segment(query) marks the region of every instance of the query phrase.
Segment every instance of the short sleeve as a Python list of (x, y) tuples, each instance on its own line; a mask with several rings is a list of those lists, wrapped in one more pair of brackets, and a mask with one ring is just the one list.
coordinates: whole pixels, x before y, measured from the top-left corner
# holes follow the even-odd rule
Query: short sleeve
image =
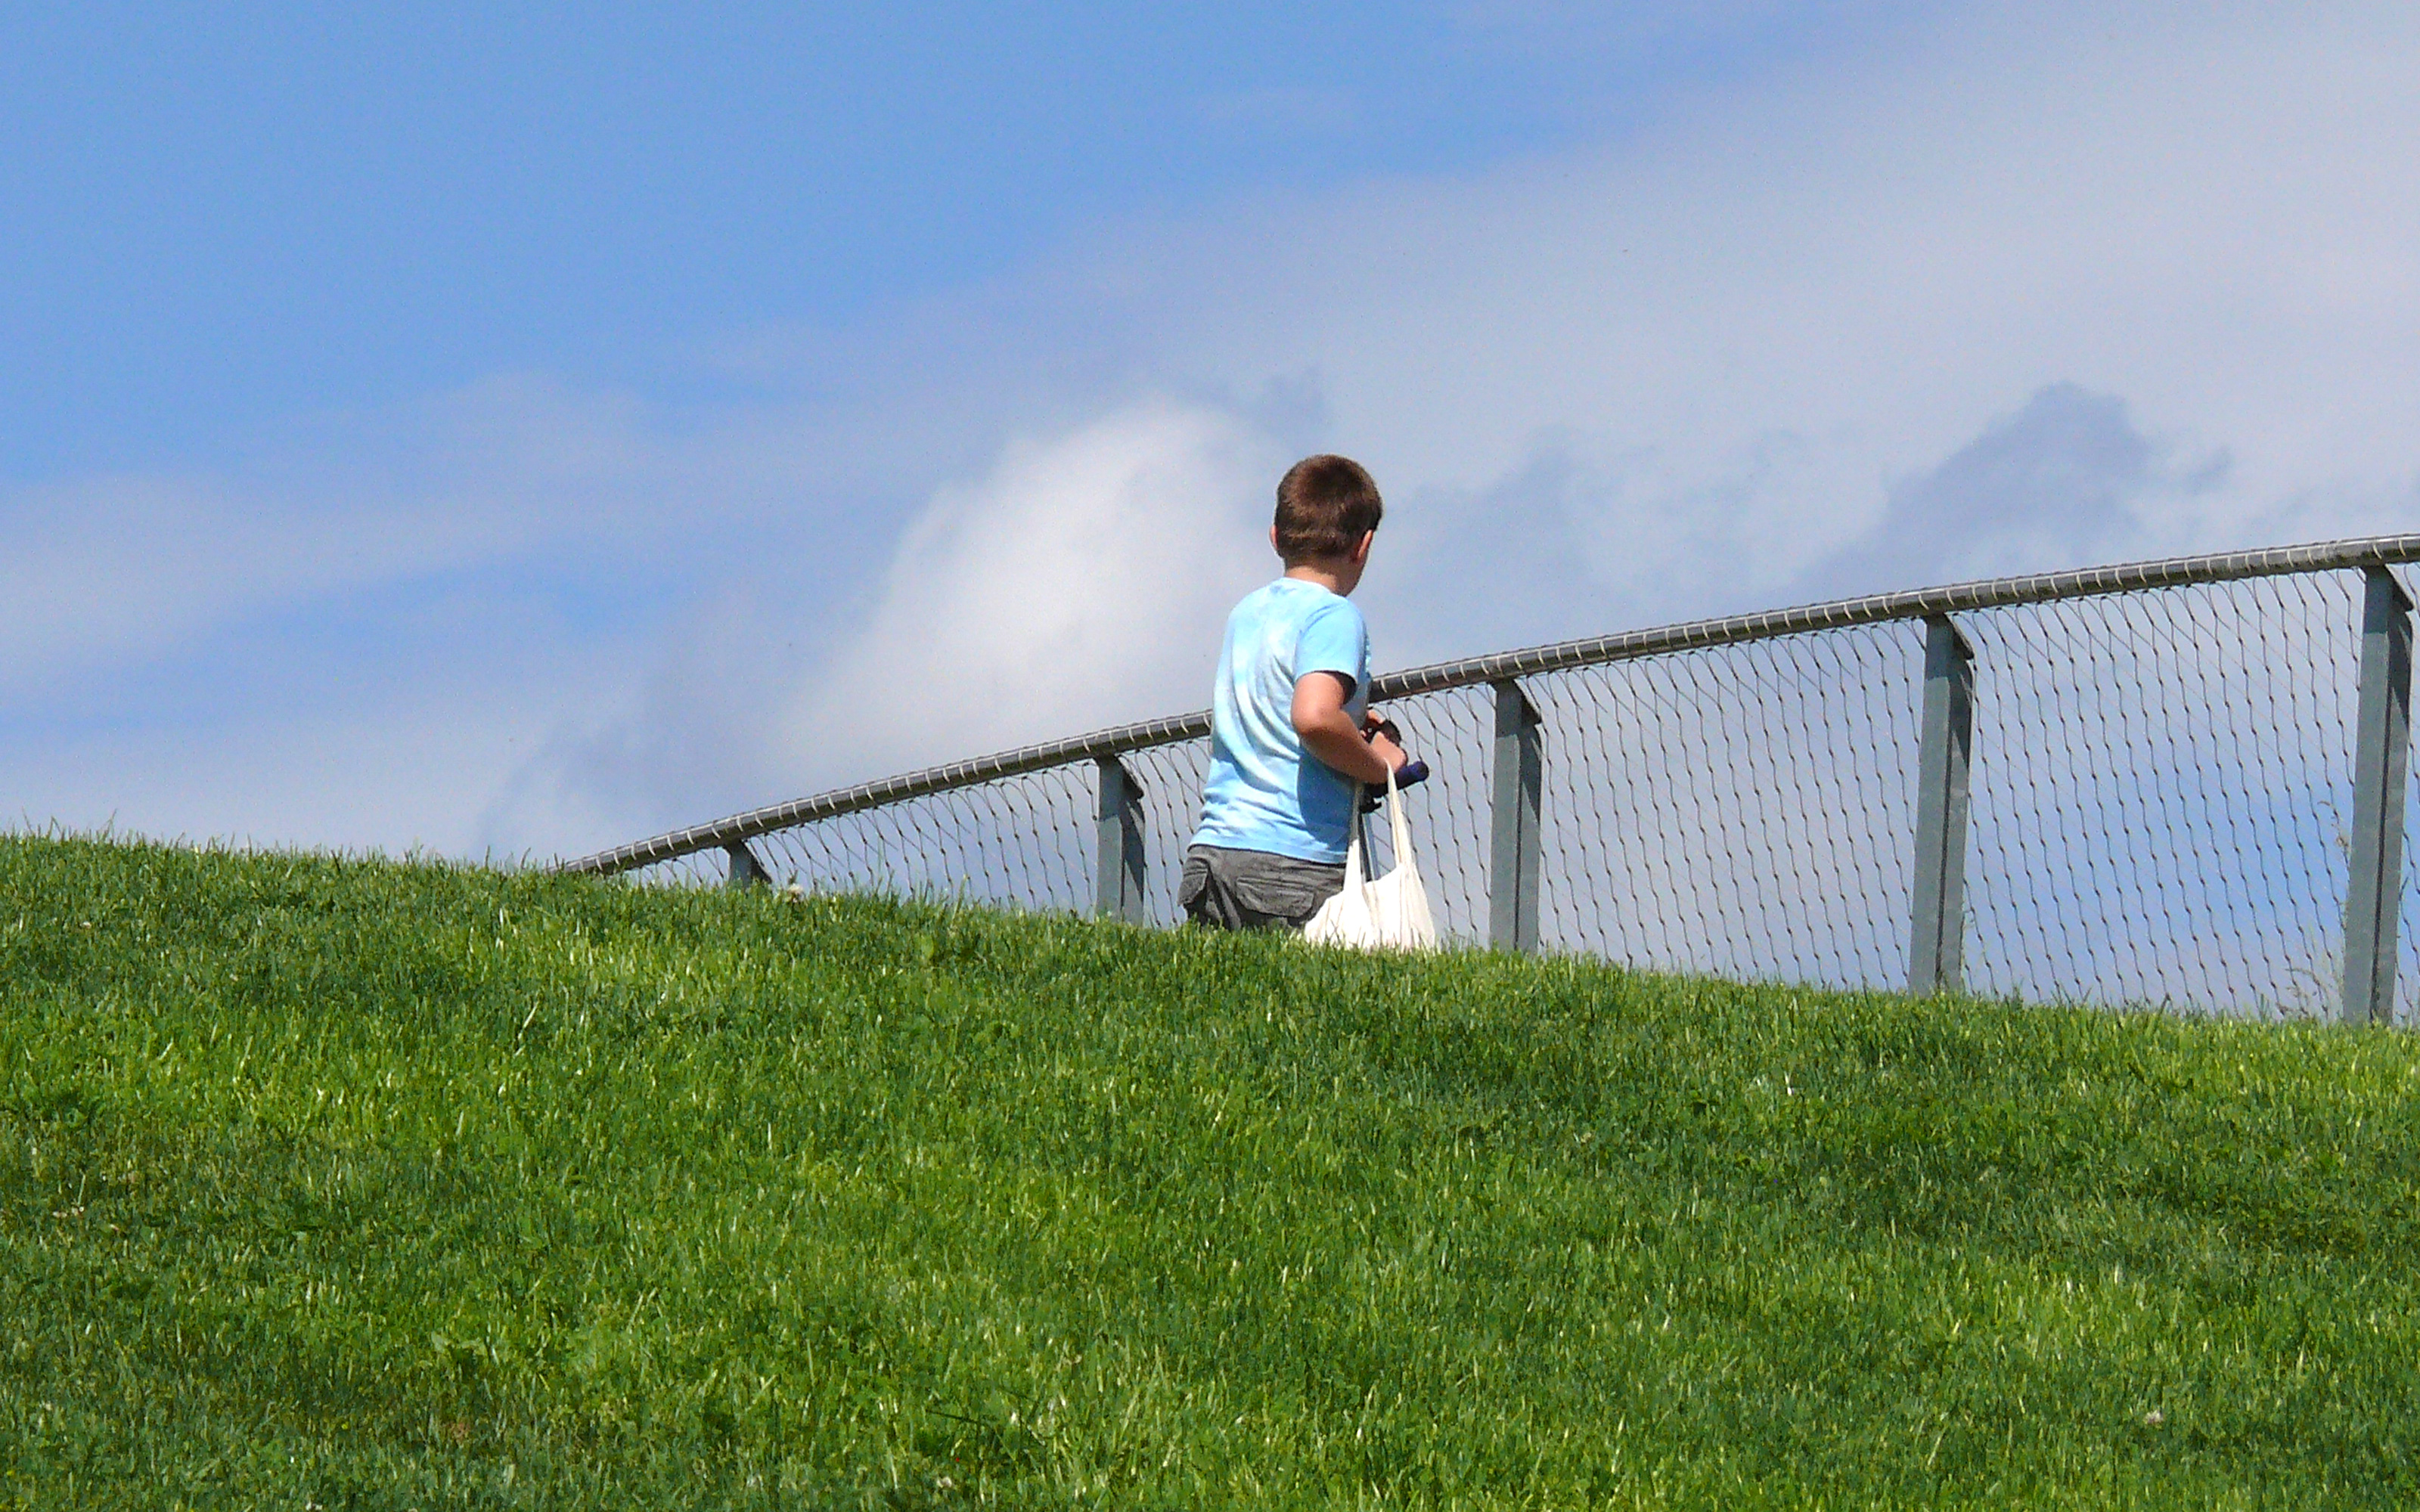
[(1357, 692), (1367, 677), (1367, 647), (1365, 621), (1357, 609), (1340, 597), (1314, 609), (1304, 623), (1295, 648), (1295, 673), (1297, 678), (1318, 671), (1338, 672), (1352, 680)]

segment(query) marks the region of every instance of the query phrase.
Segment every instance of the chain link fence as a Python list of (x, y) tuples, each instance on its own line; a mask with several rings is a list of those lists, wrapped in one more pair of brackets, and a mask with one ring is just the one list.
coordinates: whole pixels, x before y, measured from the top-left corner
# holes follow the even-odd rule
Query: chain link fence
[[(1839, 987), (1955, 987), (1993, 995), (2283, 1016), (2412, 1020), (2420, 998), (2401, 841), (2408, 784), (2410, 597), (2394, 568), (2420, 558), (2420, 535), (2092, 569), (1857, 599), (1541, 647), (1380, 677), (1375, 691), (1435, 775), (1407, 795), (1441, 931), (1456, 944), (1583, 953), (1656, 970)], [(1208, 756), (1208, 716), (1193, 714), (904, 776), (672, 833), (567, 865), (652, 882), (793, 884), (811, 891), (876, 891), (1177, 923), (1176, 880)], [(1371, 826), (1377, 865), (1389, 865), (1383, 825)]]

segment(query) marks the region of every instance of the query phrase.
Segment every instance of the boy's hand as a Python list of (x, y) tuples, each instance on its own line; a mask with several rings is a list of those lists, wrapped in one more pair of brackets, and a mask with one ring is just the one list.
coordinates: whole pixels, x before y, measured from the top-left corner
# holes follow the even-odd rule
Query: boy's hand
[(1374, 710), (1366, 710), (1363, 717), (1364, 737), (1393, 771), (1400, 773), (1409, 759), (1402, 745), (1402, 733), (1396, 724)]

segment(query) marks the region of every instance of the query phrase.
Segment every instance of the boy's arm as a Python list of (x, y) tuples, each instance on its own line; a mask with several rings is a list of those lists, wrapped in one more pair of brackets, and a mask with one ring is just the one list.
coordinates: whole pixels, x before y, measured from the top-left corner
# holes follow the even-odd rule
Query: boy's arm
[(1296, 681), (1291, 708), (1293, 727), (1311, 755), (1342, 775), (1373, 787), (1385, 784), (1389, 772), (1401, 768), (1406, 755), (1396, 743), (1382, 733), (1364, 739), (1361, 727), (1345, 707), (1354, 685), (1343, 673), (1321, 671), (1307, 674)]

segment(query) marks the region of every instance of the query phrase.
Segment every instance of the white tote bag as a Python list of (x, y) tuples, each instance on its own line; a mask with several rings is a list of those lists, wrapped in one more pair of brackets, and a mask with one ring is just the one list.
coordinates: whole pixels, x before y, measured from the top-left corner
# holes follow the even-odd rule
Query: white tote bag
[(1385, 805), (1390, 828), (1394, 866), (1386, 876), (1373, 881), (1367, 878), (1359, 825), (1352, 825), (1342, 890), (1326, 903), (1306, 925), (1303, 938), (1313, 943), (1340, 945), (1365, 949), (1432, 949), (1437, 946), (1437, 934), (1422, 880), (1417, 867), (1409, 826), (1390, 770)]

